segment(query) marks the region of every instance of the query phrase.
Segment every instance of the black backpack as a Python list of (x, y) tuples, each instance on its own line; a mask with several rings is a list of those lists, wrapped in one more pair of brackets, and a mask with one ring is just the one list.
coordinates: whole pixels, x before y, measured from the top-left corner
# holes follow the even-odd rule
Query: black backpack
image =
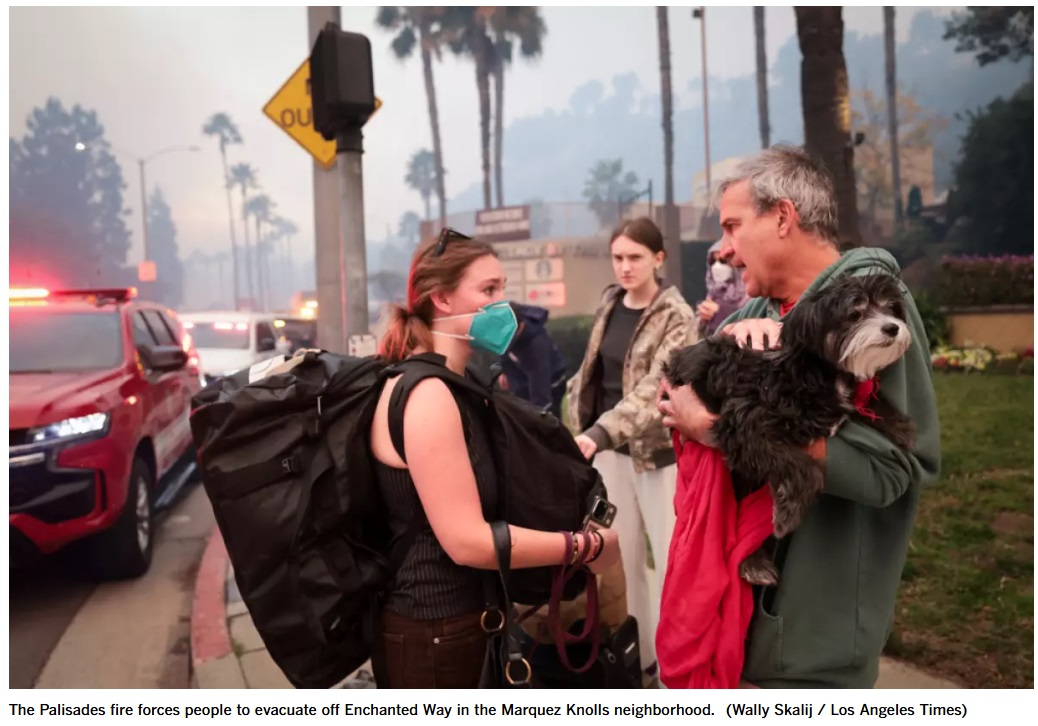
[[(490, 435), (499, 482), (498, 518), (512, 525), (545, 531), (573, 531), (580, 528), (596, 494), (606, 495), (600, 475), (586, 460), (568, 429), (556, 417), (513, 395), (498, 389), (471, 368), (468, 377), (459, 376), (445, 367), (441, 355), (414, 356), (394, 368), (404, 374), (392, 393), (390, 409), (402, 412), (407, 397), (420, 380), (432, 377), (444, 380), (456, 395), (470, 394), (486, 399)], [(532, 605), (547, 604), (551, 596), (553, 567), (512, 569), (506, 583), (513, 602)], [(587, 581), (585, 573), (578, 573), (566, 582), (562, 599), (573, 600), (583, 592)], [(403, 420), (391, 413), (389, 424), (394, 446), (403, 459)]]
[[(583, 458), (571, 436), (558, 420), (509, 395), (449, 372), (440, 356), (418, 356), (393, 367), (375, 358), (353, 358), (307, 351), (290, 370), (251, 382), (249, 369), (219, 380), (194, 397), (191, 426), (204, 484), (232, 564), (237, 585), (271, 657), (295, 687), (327, 688), (341, 681), (372, 656), (384, 592), (409, 551), (415, 529), (391, 553), (387, 511), (375, 480), (369, 437), (375, 409), (386, 378), (403, 372), (391, 402), (391, 430), (402, 427), (403, 404), (414, 385), (432, 375), (446, 380), (453, 390), (486, 397), (500, 487), (498, 518), (514, 524), (548, 531), (578, 529), (601, 481)], [(534, 605), (548, 602), (551, 594), (552, 567), (512, 571), (508, 584), (513, 600)], [(584, 578), (573, 577), (563, 596), (575, 598), (585, 586)], [(402, 441), (402, 431), (394, 433), (394, 442)]]

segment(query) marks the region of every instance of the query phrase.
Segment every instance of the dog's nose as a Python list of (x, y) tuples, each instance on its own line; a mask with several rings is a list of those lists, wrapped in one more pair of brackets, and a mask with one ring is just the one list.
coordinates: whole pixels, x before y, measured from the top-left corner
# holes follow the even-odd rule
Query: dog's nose
[(884, 325), (881, 329), (884, 334), (892, 338), (897, 336), (900, 329), (898, 325), (893, 323), (889, 323)]

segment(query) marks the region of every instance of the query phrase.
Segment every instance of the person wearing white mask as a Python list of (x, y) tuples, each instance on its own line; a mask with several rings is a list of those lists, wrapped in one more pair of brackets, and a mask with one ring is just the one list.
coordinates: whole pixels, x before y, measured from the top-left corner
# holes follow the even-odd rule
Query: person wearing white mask
[(731, 266), (719, 258), (721, 243), (719, 240), (708, 249), (706, 279), (707, 297), (697, 307), (696, 313), (699, 320), (699, 329), (700, 337), (706, 337), (714, 334), (722, 321), (745, 304), (749, 299), (741, 278)]

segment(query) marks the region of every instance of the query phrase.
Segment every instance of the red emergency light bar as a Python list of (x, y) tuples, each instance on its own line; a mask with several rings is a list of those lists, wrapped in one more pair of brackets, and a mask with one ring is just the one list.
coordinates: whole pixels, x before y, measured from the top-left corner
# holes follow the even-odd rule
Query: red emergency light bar
[(83, 298), (90, 299), (96, 302), (126, 302), (136, 297), (138, 292), (136, 287), (128, 288), (97, 288), (85, 289), (51, 290), (43, 288), (9, 288), (9, 301), (40, 300), (48, 300), (58, 298)]

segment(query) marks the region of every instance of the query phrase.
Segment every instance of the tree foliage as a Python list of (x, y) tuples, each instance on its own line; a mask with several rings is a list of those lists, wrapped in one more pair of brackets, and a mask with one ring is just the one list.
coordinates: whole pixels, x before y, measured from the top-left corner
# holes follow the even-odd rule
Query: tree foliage
[(183, 300), (183, 266), (179, 258), (176, 226), (173, 220), (171, 209), (159, 187), (155, 187), (148, 201), (148, 224), (149, 254), (156, 264), (157, 278), (153, 287), (153, 295), (154, 299), (170, 307), (178, 307)]
[(1033, 84), (1027, 84), (1009, 99), (997, 99), (984, 110), (969, 114), (969, 126), (962, 145), (962, 156), (955, 169), (955, 188), (949, 200), (949, 220), (956, 222), (953, 240), (962, 251), (978, 254), (1033, 254), (1034, 244), (1034, 127)]
[(13, 138), (9, 141), (10, 258), (13, 276), (68, 285), (120, 284), (125, 276), (120, 267), (125, 263), (130, 244), (123, 193), (126, 188), (119, 163), (113, 155), (96, 112), (76, 105), (69, 109), (53, 96), (40, 108), (35, 108), (28, 118), (26, 135), (19, 141)]
[[(886, 97), (867, 90), (852, 94), (852, 128), (864, 133), (864, 142), (855, 149), (855, 174), (859, 198), (863, 206), (861, 214), (875, 222), (878, 209), (893, 209), (893, 191), (891, 173), (891, 150)], [(948, 119), (924, 109), (913, 94), (900, 92), (897, 101), (899, 157), (903, 194), (913, 179), (933, 174), (933, 164), (927, 169), (924, 165), (930, 157), (916, 153), (933, 148), (935, 137), (948, 126)]]
[(430, 219), (430, 199), (436, 188), (436, 161), (433, 152), (426, 149), (422, 149), (415, 152), (409, 161), (405, 178), (406, 185), (420, 194), (423, 200), (425, 208), (425, 218)]
[(957, 51), (975, 53), (980, 66), (1006, 59), (1015, 62), (1029, 56), (1033, 57), (1033, 6), (1023, 7), (992, 6), (988, 7), (968, 7), (965, 12), (956, 12), (946, 24), (944, 39), (955, 39)]
[(617, 222), (622, 199), (638, 194), (638, 176), (632, 171), (624, 172), (623, 158), (599, 160), (589, 171), (589, 175), (585, 183), (583, 194), (599, 221), (602, 227), (608, 227)]
[(398, 236), (405, 238), (412, 247), (417, 245), (419, 238), (421, 217), (411, 209), (402, 214), (399, 221)]

